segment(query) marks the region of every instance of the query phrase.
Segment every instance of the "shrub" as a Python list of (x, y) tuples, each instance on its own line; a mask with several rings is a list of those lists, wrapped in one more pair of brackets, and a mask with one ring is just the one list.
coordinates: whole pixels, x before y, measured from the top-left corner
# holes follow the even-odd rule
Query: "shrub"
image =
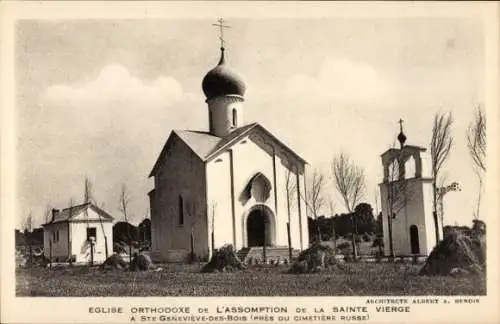
[(208, 263), (202, 268), (201, 272), (224, 272), (229, 271), (242, 270), (247, 267), (240, 261), (231, 244), (228, 244), (217, 250), (212, 257)]
[(379, 236), (374, 239), (372, 243), (372, 247), (383, 247), (384, 245), (383, 241), (383, 237), (381, 237)]
[(337, 248), (338, 250), (342, 250), (349, 249), (351, 247), (351, 243), (347, 242), (343, 242), (339, 244), (338, 243)]
[(368, 242), (372, 241), (372, 237), (367, 233), (364, 233), (362, 236), (362, 238), (364, 242)]
[(294, 273), (300, 273), (317, 272), (321, 271), (325, 268), (336, 263), (335, 254), (335, 250), (332, 242), (326, 241), (314, 243), (311, 247), (301, 252), (293, 264), (289, 271), (289, 272)]
[(485, 235), (476, 237), (470, 237), (456, 231), (446, 236), (432, 251), (423, 267), (420, 271), (420, 275), (449, 275), (454, 268), (461, 268), (465, 270), (469, 270), (476, 273), (481, 273), (485, 271), (486, 263), (486, 239)]
[(134, 256), (130, 263), (129, 268), (130, 271), (144, 271), (152, 269), (156, 268), (155, 267), (150, 257), (147, 253), (143, 252), (139, 252), (141, 253), (134, 253)]

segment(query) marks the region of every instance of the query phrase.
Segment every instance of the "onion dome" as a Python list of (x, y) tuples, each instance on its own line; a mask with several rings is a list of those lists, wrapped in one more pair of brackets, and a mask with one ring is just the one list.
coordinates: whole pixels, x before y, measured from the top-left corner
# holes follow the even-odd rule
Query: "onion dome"
[(229, 68), (225, 61), (223, 46), (221, 49), (221, 57), (218, 65), (206, 74), (202, 82), (202, 88), (207, 100), (209, 100), (219, 96), (234, 95), (243, 97), (246, 89), (246, 87), (240, 76)]

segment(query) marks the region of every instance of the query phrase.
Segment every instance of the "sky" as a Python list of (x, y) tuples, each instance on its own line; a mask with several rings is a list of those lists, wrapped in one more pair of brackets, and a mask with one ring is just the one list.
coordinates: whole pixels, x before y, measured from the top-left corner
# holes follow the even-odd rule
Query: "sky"
[[(407, 144), (429, 147), (434, 113), (452, 112), (454, 117), (453, 132), (455, 142), (449, 159), (442, 169), (447, 182), (458, 181), (463, 190), (447, 195), (445, 201), (445, 223), (470, 225), (479, 185), (466, 146), (465, 133), (477, 106), (484, 105), (485, 71), (484, 34), (481, 20), (472, 18), (341, 18), (305, 19), (226, 19), (231, 28), (225, 33), (227, 62), (242, 75), (247, 87), (244, 117), (246, 123), (258, 121), (308, 161), (310, 170), (318, 169), (331, 180), (330, 165), (335, 155), (343, 151), (366, 172), (366, 190), (363, 200), (379, 208), (378, 185), (382, 178), (380, 154), (392, 146), (399, 131), (398, 119), (403, 118)], [(82, 202), (85, 176), (92, 181), (94, 199), (118, 220), (123, 220), (117, 205), (121, 187), (125, 183), (131, 195), (130, 208), (133, 223), (138, 224), (148, 213), (149, 203), (147, 194), (154, 186), (148, 175), (172, 129), (208, 130), (208, 111), (201, 88), (202, 77), (217, 64), (219, 56), (218, 30), (211, 25), (217, 20), (213, 19), (103, 20), (19, 20), (16, 27), (15, 54), (17, 132), (18, 225), (31, 212), (36, 225), (42, 224), (47, 207), (64, 208), (72, 202)], [(330, 182), (324, 193), (334, 200), (336, 213), (346, 212)]]

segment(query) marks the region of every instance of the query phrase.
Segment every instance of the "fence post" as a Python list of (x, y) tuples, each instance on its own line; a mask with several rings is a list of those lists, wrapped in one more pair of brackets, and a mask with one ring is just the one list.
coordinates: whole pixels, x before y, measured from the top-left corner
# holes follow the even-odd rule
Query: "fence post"
[(53, 240), (49, 239), (49, 264), (51, 268), (52, 266), (52, 241)]
[(91, 237), (90, 244), (90, 265), (93, 266), (94, 262), (94, 244), (92, 239)]

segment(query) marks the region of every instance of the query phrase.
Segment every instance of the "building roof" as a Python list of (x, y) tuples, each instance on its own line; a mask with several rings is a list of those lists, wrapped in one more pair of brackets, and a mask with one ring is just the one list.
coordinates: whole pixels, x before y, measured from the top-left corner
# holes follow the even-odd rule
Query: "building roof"
[[(50, 221), (43, 225), (49, 225), (55, 223), (65, 222), (72, 221), (80, 215), (85, 211), (91, 209), (99, 215), (101, 220), (107, 222), (115, 220), (112, 216), (100, 208), (89, 202), (83, 204), (69, 207), (64, 209), (60, 211), (59, 210), (55, 210)], [(88, 220), (91, 221), (96, 221), (94, 220)]]
[[(172, 133), (178, 136), (201, 160), (205, 162), (218, 155), (222, 151), (249, 133), (254, 129), (259, 129), (265, 133), (285, 149), (291, 153), (300, 161), (307, 164), (307, 162), (282, 142), (280, 141), (261, 125), (257, 123), (252, 123), (238, 128), (222, 138), (206, 132), (187, 130), (173, 130)], [(167, 144), (165, 144), (149, 176), (154, 176), (159, 167), (167, 155)], [(168, 138), (170, 139), (172, 135)]]

